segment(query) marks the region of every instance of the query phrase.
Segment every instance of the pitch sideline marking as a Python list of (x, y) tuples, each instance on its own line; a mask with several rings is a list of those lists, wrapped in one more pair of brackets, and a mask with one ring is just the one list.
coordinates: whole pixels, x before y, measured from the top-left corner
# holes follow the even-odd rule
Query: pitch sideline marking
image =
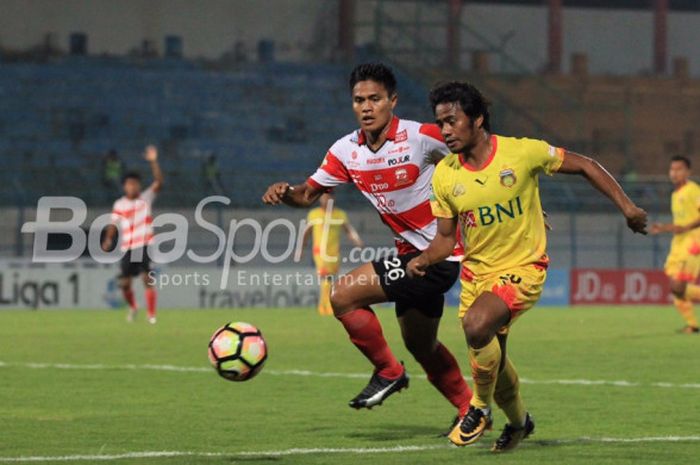
[[(0, 361), (0, 368), (8, 368), (15, 367), (41, 369), (108, 370), (145, 370), (175, 372), (212, 372), (212, 368), (204, 367), (195, 367), (168, 365), (147, 364), (139, 365), (133, 364), (115, 365), (93, 364), (47, 363), (15, 363)], [(677, 383), (661, 382), (645, 383), (620, 380), (559, 379), (547, 380), (536, 380), (521, 378), (521, 384), (546, 385), (550, 384), (565, 385), (603, 386), (626, 387), (648, 387), (694, 389), (700, 389), (700, 383)], [(368, 377), (367, 373), (316, 372), (305, 370), (266, 370), (262, 373), (275, 376), (294, 376), (363, 379)], [(426, 379), (425, 375), (414, 375), (414, 378)]]
[[(246, 457), (274, 457), (317, 454), (356, 454), (360, 455), (381, 453), (410, 452), (417, 452), (442, 449), (457, 449), (453, 446), (445, 445), (422, 445), (420, 446), (398, 446), (382, 448), (296, 448), (281, 450), (229, 452), (163, 451), (153, 451), (131, 452), (117, 454), (46, 456), (32, 456), (0, 457), (0, 463), (39, 462), (89, 461), (109, 461), (140, 458), (204, 457)], [(659, 437), (619, 438), (605, 437), (583, 437), (576, 439), (568, 439), (545, 441), (549, 444), (602, 443), (614, 443), (695, 442), (700, 441), (700, 436), (661, 436)]]

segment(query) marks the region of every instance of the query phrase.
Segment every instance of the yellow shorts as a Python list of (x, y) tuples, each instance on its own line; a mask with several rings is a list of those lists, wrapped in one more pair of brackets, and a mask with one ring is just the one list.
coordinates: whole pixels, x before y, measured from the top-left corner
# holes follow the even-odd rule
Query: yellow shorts
[(333, 276), (338, 274), (340, 266), (340, 257), (334, 262), (328, 261), (324, 261), (320, 255), (314, 255), (313, 257), (316, 268), (318, 275), (322, 277)]
[(700, 255), (684, 254), (686, 255), (669, 255), (664, 266), (664, 273), (671, 279), (686, 282), (694, 282), (700, 274)]
[(462, 290), (460, 296), (459, 317), (462, 318), (467, 312), (478, 296), (485, 292), (492, 292), (501, 298), (507, 305), (511, 313), (511, 319), (508, 326), (514, 322), (518, 317), (535, 305), (541, 296), (546, 278), (546, 269), (532, 265), (514, 268), (490, 275), (472, 277), (463, 275), (461, 281)]

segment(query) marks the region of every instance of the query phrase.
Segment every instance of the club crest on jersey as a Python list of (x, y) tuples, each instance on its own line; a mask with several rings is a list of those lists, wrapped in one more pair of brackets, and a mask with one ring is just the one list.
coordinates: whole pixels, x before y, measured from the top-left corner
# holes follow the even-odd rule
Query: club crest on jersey
[(503, 169), (499, 174), (501, 186), (502, 185), (509, 188), (513, 186), (517, 181), (517, 179), (515, 175), (514, 170), (510, 169)]
[(396, 186), (404, 185), (408, 183), (410, 183), (409, 175), (408, 171), (404, 168), (399, 168), (394, 172), (396, 180)]
[(455, 184), (452, 191), (452, 195), (455, 197), (458, 197), (466, 193), (465, 188), (462, 184)]

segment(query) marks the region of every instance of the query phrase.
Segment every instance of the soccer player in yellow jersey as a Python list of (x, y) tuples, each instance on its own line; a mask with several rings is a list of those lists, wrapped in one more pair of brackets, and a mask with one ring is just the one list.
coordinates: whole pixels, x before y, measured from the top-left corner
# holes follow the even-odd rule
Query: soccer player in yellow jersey
[(491, 423), (491, 406), (494, 401), (505, 413), (509, 421), (491, 449), (496, 452), (510, 450), (534, 430), (534, 424), (521, 401), (517, 372), (506, 354), (506, 339), (509, 326), (538, 301), (542, 291), (549, 259), (546, 253), (545, 225), (538, 188), (538, 177), (541, 172), (550, 175), (556, 172), (581, 175), (613, 201), (626, 217), (628, 226), (635, 232), (646, 233), (646, 212), (635, 205), (609, 173), (592, 159), (552, 146), (541, 140), (519, 139), (491, 134), (487, 101), (476, 88), (466, 83), (452, 82), (435, 87), (429, 95), (437, 123), (451, 152), (437, 166), (433, 178), (432, 212), (438, 219), (438, 232), (428, 248), (406, 266), (409, 274), (419, 280), (429, 265), (444, 259), (454, 247), (458, 226), (464, 239), (465, 253), (463, 264), (459, 313), (469, 349), (469, 359), (474, 381), (474, 393), (469, 411), (447, 436), (454, 444), (462, 446), (476, 442)]
[(307, 227), (303, 240), (304, 248), (308, 242), (309, 234), (312, 238), (312, 253), (315, 266), (318, 274), (321, 279), (318, 312), (322, 315), (332, 315), (333, 311), (330, 301), (331, 286), (333, 277), (338, 273), (340, 265), (340, 248), (341, 228), (345, 231), (351, 242), (357, 247), (364, 247), (359, 235), (349, 221), (345, 211), (334, 206), (334, 199), (330, 193), (326, 193), (320, 196), (320, 206), (309, 211), (307, 218)]
[(650, 234), (669, 233), (674, 233), (664, 270), (669, 279), (674, 296), (674, 304), (686, 322), (686, 326), (681, 332), (691, 334), (700, 332), (697, 320), (693, 310), (693, 300), (700, 300), (700, 287), (694, 284), (700, 273), (700, 229), (696, 229), (700, 224), (700, 186), (689, 179), (691, 164), (688, 158), (681, 156), (676, 156), (671, 159), (669, 171), (669, 177), (674, 187), (674, 191), (671, 197), (671, 204), (673, 223), (667, 224), (656, 223), (651, 225)]

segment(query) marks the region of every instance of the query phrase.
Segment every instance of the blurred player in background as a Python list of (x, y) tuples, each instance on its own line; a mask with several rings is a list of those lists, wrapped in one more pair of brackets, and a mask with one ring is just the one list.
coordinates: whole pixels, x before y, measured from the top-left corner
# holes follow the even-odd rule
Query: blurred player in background
[(156, 309), (157, 293), (148, 274), (151, 270), (147, 247), (153, 238), (152, 217), (152, 204), (163, 183), (163, 176), (157, 160), (158, 154), (156, 147), (150, 145), (145, 148), (144, 158), (150, 165), (154, 180), (146, 190), (142, 191), (141, 178), (137, 172), (129, 172), (124, 175), (122, 183), (124, 192), (123, 196), (114, 202), (112, 213), (112, 224), (106, 228), (102, 246), (104, 250), (110, 250), (118, 231), (121, 242), (120, 246), (124, 254), (120, 263), (121, 272), (118, 278), (119, 284), (129, 308), (127, 318), (129, 322), (134, 321), (138, 308), (132, 287), (132, 278), (141, 275), (145, 288), (145, 296), (148, 318), (148, 323), (156, 324)]
[(475, 391), (467, 414), (448, 436), (455, 445), (463, 446), (476, 442), (491, 425), (491, 405), (494, 401), (505, 413), (509, 421), (492, 449), (495, 453), (511, 449), (534, 430), (534, 424), (520, 397), (518, 375), (506, 352), (507, 329), (516, 319), (536, 303), (542, 292), (549, 260), (546, 251), (546, 228), (539, 194), (538, 177), (541, 172), (550, 175), (556, 172), (582, 175), (595, 187), (611, 199), (624, 215), (630, 228), (635, 232), (645, 233), (646, 213), (632, 202), (612, 176), (592, 159), (552, 146), (540, 140), (510, 138), (491, 134), (488, 103), (476, 88), (466, 83), (451, 82), (431, 90), (430, 101), (443, 137), (452, 153), (438, 164), (433, 177), (432, 212), (438, 219), (437, 234), (430, 246), (408, 264), (409, 275), (424, 279), (430, 266), (450, 256), (457, 242), (458, 227), (467, 247), (463, 264), (459, 313), (467, 341)]
[(671, 160), (669, 170), (669, 178), (675, 188), (671, 196), (671, 206), (673, 222), (669, 224), (653, 223), (650, 229), (651, 234), (672, 233), (673, 237), (670, 250), (664, 268), (665, 274), (669, 277), (671, 289), (674, 295), (674, 304), (686, 323), (685, 327), (679, 331), (689, 334), (699, 333), (698, 322), (693, 309), (693, 300), (700, 300), (700, 288), (694, 284), (700, 274), (700, 229), (696, 229), (700, 224), (700, 186), (696, 183), (689, 179), (691, 172), (691, 164), (688, 158), (681, 156), (674, 156)]
[(320, 196), (319, 207), (310, 210), (307, 216), (307, 227), (304, 234), (303, 247), (305, 248), (311, 235), (312, 241), (312, 254), (317, 273), (321, 279), (318, 312), (322, 315), (333, 315), (330, 299), (332, 280), (339, 270), (341, 261), (340, 256), (340, 247), (341, 229), (345, 231), (350, 241), (357, 247), (363, 247), (364, 245), (359, 235), (350, 222), (345, 211), (335, 206), (334, 198), (331, 193), (326, 193)]
[(457, 408), (457, 419), (467, 412), (471, 392), (452, 353), (436, 338), (443, 309), (444, 295), (458, 278), (462, 246), (455, 246), (449, 257), (427, 269), (427, 279), (418, 281), (407, 278), (405, 264), (427, 246), (436, 233), (436, 220), (429, 209), (430, 181), (437, 162), (449, 152), (434, 124), (423, 124), (398, 118), (392, 113), (397, 102), (396, 79), (391, 69), (382, 64), (365, 64), (355, 67), (350, 76), (352, 107), (360, 128), (340, 139), (329, 149), (320, 167), (306, 182), (293, 186), (283, 182), (272, 184), (262, 198), (265, 203), (275, 205), (282, 203), (292, 206), (309, 207), (326, 191), (341, 184), (353, 183), (379, 213), (382, 220), (395, 234), (398, 255), (363, 264), (334, 281), (331, 303), (335, 315), (343, 325), (352, 342), (375, 367), (367, 387), (348, 403), (353, 408), (370, 408), (381, 403), (392, 394), (408, 386), (409, 381), (403, 364), (398, 361), (386, 342), (379, 320), (370, 305), (390, 301), (394, 302), (404, 341), (408, 349), (425, 370), (431, 383)]

